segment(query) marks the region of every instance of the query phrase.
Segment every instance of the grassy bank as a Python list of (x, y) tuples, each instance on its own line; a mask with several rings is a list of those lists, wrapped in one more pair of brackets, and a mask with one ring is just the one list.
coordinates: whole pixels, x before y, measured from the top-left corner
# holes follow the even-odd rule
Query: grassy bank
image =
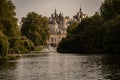
[(44, 48), (46, 47), (44, 46), (37, 46), (39, 47), (35, 47), (34, 51), (40, 51)]
[[(24, 53), (20, 54), (14, 53), (10, 54), (7, 54), (7, 56), (4, 56), (4, 57), (0, 55), (0, 60), (15, 60), (20, 58), (21, 56), (22, 58), (22, 54), (26, 54)], [(34, 51), (40, 51), (44, 48), (46, 47), (44, 46), (37, 46), (39, 47), (35, 47)], [(28, 51), (27, 53), (29, 53)], [(42, 55), (43, 55), (43, 54), (42, 53)]]
[(23, 55), (21, 54), (8, 54), (8, 55), (3, 57), (1, 56), (0, 55), (0, 60), (15, 60), (21, 57)]
[(8, 54), (8, 59), (10, 60), (14, 60), (19, 58), (23, 55), (21, 54)]

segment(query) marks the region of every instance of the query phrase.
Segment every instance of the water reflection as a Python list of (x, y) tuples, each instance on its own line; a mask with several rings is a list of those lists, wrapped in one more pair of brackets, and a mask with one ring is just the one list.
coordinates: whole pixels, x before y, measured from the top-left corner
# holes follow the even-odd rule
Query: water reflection
[[(9, 61), (9, 62), (6, 60), (2, 61), (0, 61), (0, 80), (16, 80), (17, 76), (17, 71), (14, 69), (18, 68), (16, 67), (17, 63), (16, 61)], [(12, 76), (12, 77), (11, 78), (11, 76)]]
[(94, 55), (96, 54), (90, 55), (85, 55), (67, 54), (60, 54), (55, 52), (51, 52), (50, 54), (49, 52), (49, 56), (40, 56), (40, 54), (34, 54), (24, 55), (21, 59), (17, 60), (5, 61), (0, 61), (0, 80), (119, 80), (120, 78), (120, 55), (114, 56), (116, 55), (105, 55), (107, 54), (99, 55)]
[(103, 61), (102, 59), (103, 63), (103, 67), (102, 70), (103, 68), (103, 73), (105, 73), (104, 77), (106, 78), (104, 79), (116, 80), (120, 80), (120, 55), (116, 54), (114, 54), (110, 55), (112, 54), (104, 56)]

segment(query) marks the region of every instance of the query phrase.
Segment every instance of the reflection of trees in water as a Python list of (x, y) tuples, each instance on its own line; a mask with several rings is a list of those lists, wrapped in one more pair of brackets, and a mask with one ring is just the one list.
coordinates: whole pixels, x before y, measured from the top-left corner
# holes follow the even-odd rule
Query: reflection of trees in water
[(101, 55), (90, 55), (92, 56), (88, 55), (90, 57), (86, 57), (85, 60), (88, 60), (84, 62), (87, 62), (82, 65), (87, 64), (89, 64), (89, 67), (87, 68), (92, 69), (93, 67), (93, 71), (92, 71), (94, 74), (94, 67), (98, 67), (96, 71), (97, 71), (96, 74), (97, 75), (102, 76), (100, 77), (104, 78), (99, 80), (120, 80), (120, 55), (116, 55), (115, 53), (115, 55), (111, 54), (106, 54), (108, 55), (105, 54)]
[(6, 71), (10, 69), (10, 70), (14, 70), (16, 67), (16, 65), (17, 63), (13, 61), (3, 60), (5, 61), (1, 60), (0, 63), (0, 71), (6, 70)]
[(116, 54), (110, 54), (112, 55), (107, 55), (103, 58), (102, 62), (103, 60), (103, 74), (106, 74), (104, 75), (105, 79), (116, 80), (120, 80), (120, 55)]
[(7, 60), (2, 61), (4, 60), (0, 61), (0, 80), (16, 80), (17, 71), (16, 73), (15, 69), (16, 71), (16, 67), (17, 63), (13, 61)]

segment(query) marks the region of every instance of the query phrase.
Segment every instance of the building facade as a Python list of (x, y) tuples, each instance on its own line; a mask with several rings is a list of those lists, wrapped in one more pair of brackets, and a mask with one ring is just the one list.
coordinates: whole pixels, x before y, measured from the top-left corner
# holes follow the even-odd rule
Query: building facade
[(47, 42), (48, 45), (54, 46), (58, 46), (59, 42), (63, 39), (61, 38), (65, 38), (67, 34), (67, 23), (69, 20), (69, 18), (68, 17), (64, 17), (62, 13), (60, 11), (59, 15), (56, 10), (56, 8), (53, 14), (52, 13), (50, 18), (49, 16), (49, 31), (50, 29), (49, 33), (50, 31), (50, 36), (48, 41)]
[(59, 15), (56, 10), (56, 8), (53, 14), (52, 13), (50, 18), (49, 16), (49, 30), (50, 36), (48, 41), (47, 39), (47, 45), (49, 46), (53, 46), (54, 47), (58, 46), (59, 42), (64, 38), (66, 37), (67, 33), (67, 28), (71, 21), (73, 20), (79, 22), (81, 21), (81, 19), (86, 17), (86, 14), (83, 14), (82, 10), (81, 12), (81, 7), (78, 13), (77, 11), (77, 15), (73, 16), (73, 19), (70, 19), (69, 16), (64, 17), (62, 13), (60, 11)]

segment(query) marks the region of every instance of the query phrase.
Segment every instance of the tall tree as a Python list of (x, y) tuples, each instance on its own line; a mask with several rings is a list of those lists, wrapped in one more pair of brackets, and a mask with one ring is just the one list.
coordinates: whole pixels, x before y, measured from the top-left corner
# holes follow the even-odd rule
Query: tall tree
[(25, 36), (32, 41), (33, 41), (34, 45), (37, 46), (44, 44), (45, 44), (46, 41), (49, 35), (48, 30), (49, 30), (48, 27), (48, 21), (46, 17), (41, 17), (43, 16), (36, 14), (38, 13), (33, 12), (29, 12), (26, 17), (23, 17), (21, 22), (22, 26), (21, 31), (22, 35)]
[(71, 28), (71, 30), (68, 30), (72, 32), (68, 33), (67, 37), (61, 41), (59, 45), (57, 50), (60, 52), (83, 52), (81, 53), (86, 52), (84, 53), (89, 52), (101, 52), (103, 48), (103, 37), (104, 33), (103, 20), (101, 16), (97, 13), (95, 13), (95, 15), (91, 17), (86, 18), (83, 20), (81, 22), (78, 26), (74, 27), (74, 29)]
[(105, 19), (103, 20), (107, 21), (115, 17), (115, 16), (120, 14), (120, 0), (105, 0), (104, 3), (103, 2), (100, 8), (100, 10), (101, 16)]
[(105, 0), (103, 4), (102, 4), (100, 9), (101, 11), (101, 16), (103, 17), (104, 21), (105, 30), (104, 41), (104, 48), (105, 52), (111, 52), (115, 53), (116, 52), (120, 52), (119, 49), (120, 51), (120, 45), (119, 47), (120, 43), (120, 39), (119, 41), (120, 37), (119, 33), (120, 31), (120, 26), (119, 28), (120, 24), (120, 21), (119, 23), (120, 19), (120, 5), (119, 7), (120, 3), (120, 0)]
[[(1, 30), (0, 35), (0, 54), (1, 52), (2, 56), (6, 56), (7, 52), (8, 52), (8, 48), (12, 48), (14, 47), (10, 47), (9, 44), (11, 45), (11, 43), (12, 42), (14, 42), (13, 46), (15, 44), (17, 44), (13, 41), (12, 40), (14, 39), (12, 38), (16, 38), (20, 36), (18, 33), (18, 31), (17, 18), (15, 17), (16, 15), (15, 9), (15, 5), (13, 4), (11, 0), (0, 0), (0, 32)], [(11, 42), (8, 42), (10, 41), (11, 41)]]
[(105, 44), (105, 51), (108, 52), (116, 53), (120, 52), (120, 15), (117, 16), (109, 21), (105, 24), (105, 29), (106, 33), (104, 42)]
[(15, 7), (11, 0), (0, 0), (0, 26), (1, 24), (0, 28), (3, 33), (8, 37), (11, 38), (12, 37), (16, 37), (17, 35), (18, 28), (17, 23), (17, 18), (15, 17), (16, 15), (15, 11)]

